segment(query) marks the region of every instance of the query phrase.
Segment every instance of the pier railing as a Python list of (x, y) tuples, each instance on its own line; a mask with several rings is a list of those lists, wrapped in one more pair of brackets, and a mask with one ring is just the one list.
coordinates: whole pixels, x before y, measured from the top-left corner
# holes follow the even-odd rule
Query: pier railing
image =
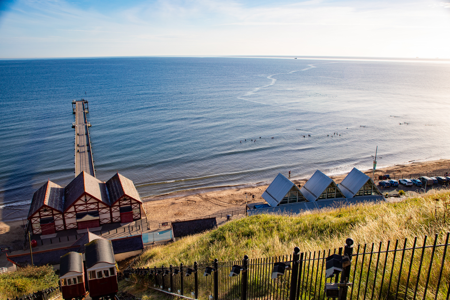
[[(244, 258), (238, 261), (197, 263), (190, 265), (164, 266), (149, 268), (130, 268), (123, 273), (124, 278), (135, 276), (147, 288), (187, 299), (326, 299), (336, 291), (335, 298), (342, 299), (450, 299), (450, 274), (449, 233), (442, 235), (436, 234), (431, 240), (427, 237), (383, 242), (352, 246), (348, 242), (344, 248), (307, 252), (301, 252), (297, 247), (291, 255), (263, 258)], [(350, 258), (350, 264), (342, 265), (342, 273), (337, 272), (330, 278), (326, 278), (326, 271), (330, 267), (327, 262), (333, 254), (343, 254)], [(281, 263), (289, 268), (278, 269), (277, 263)]]

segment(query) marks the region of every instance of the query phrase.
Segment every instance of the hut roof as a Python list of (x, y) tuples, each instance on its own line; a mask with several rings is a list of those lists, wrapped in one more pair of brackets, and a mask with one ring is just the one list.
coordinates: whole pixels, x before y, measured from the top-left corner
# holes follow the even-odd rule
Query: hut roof
[(80, 253), (74, 252), (68, 252), (68, 253), (60, 257), (60, 276), (64, 276), (66, 274), (70, 272), (74, 272), (81, 273), (83, 272), (83, 267), (82, 256)]
[(352, 169), (352, 170), (344, 179), (339, 185), (339, 187), (341, 191), (346, 198), (350, 198), (354, 197), (357, 192), (362, 188), (367, 181), (371, 180), (369, 176), (368, 176), (362, 172), (355, 168)]
[(129, 179), (118, 173), (116, 173), (113, 177), (106, 182), (106, 184), (108, 191), (111, 205), (113, 204), (125, 195), (132, 198), (137, 201), (141, 202), (139, 194), (133, 182)]
[(262, 196), (270, 206), (275, 207), (279, 204), (288, 192), (294, 187), (300, 192), (299, 188), (295, 184), (280, 173), (279, 173), (265, 191)]
[(64, 208), (64, 188), (53, 182), (48, 181), (32, 195), (33, 196), (28, 215), (29, 218), (35, 213), (43, 206), (47, 206), (52, 208), (58, 211), (63, 212)]
[(115, 261), (113, 249), (111, 241), (104, 239), (96, 239), (92, 241), (85, 245), (85, 254), (86, 268), (88, 269), (99, 263), (106, 263), (115, 264)]
[(308, 201), (316, 201), (320, 196), (328, 187), (334, 181), (326, 175), (319, 170), (317, 170), (313, 175), (305, 184), (300, 190), (304, 196)]
[(65, 211), (77, 200), (85, 193), (86, 193), (109, 206), (110, 204), (108, 196), (106, 189), (106, 184), (98, 179), (83, 171), (73, 180), (66, 186), (65, 191)]

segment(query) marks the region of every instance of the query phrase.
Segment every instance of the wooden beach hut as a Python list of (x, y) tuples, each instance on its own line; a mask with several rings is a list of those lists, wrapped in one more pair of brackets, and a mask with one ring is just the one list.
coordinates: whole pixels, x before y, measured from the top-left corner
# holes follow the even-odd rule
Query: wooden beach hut
[(319, 170), (317, 170), (309, 180), (305, 184), (300, 190), (304, 196), (308, 201), (317, 201), (329, 199), (345, 198), (343, 194), (335, 182), (330, 178)]
[(55, 234), (56, 231), (61, 231), (65, 229), (63, 213), (64, 209), (64, 188), (48, 180), (46, 184), (45, 184), (34, 193), (27, 218), (31, 225), (32, 234), (40, 234), (44, 235)]
[(65, 187), (65, 204), (64, 215), (67, 229), (71, 229), (75, 228), (79, 229), (92, 228), (98, 227), (102, 224), (111, 223), (111, 217), (110, 204), (106, 188), (106, 184), (98, 179), (83, 171), (71, 182)]
[(139, 194), (133, 182), (129, 179), (118, 173), (116, 173), (113, 177), (106, 182), (106, 184), (110, 198), (112, 222), (128, 223), (146, 216)]
[(262, 196), (271, 207), (275, 207), (279, 205), (301, 202), (307, 201), (300, 189), (291, 181), (284, 176), (280, 173), (279, 173), (265, 191)]

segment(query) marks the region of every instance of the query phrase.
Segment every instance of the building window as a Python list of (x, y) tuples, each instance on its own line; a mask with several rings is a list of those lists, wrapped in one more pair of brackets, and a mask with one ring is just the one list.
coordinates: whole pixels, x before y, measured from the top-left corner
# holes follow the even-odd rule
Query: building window
[(109, 274), (109, 270), (103, 270), (104, 276), (105, 277), (109, 277), (110, 275)]
[(102, 275), (102, 271), (97, 271), (97, 278), (99, 279), (103, 277)]
[(116, 275), (115, 274), (114, 268), (110, 268), (109, 270), (111, 275), (112, 276)]
[(82, 276), (78, 276), (77, 275), (78, 283), (82, 283)]

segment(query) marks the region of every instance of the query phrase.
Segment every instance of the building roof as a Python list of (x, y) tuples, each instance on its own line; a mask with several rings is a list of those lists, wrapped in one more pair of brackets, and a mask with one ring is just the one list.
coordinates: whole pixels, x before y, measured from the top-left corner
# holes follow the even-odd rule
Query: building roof
[(289, 191), (294, 187), (300, 192), (299, 188), (295, 184), (280, 173), (279, 173), (265, 191), (262, 196), (270, 206), (275, 207), (279, 204)]
[(355, 168), (352, 169), (352, 170), (344, 179), (339, 185), (339, 187), (341, 191), (346, 198), (350, 198), (354, 197), (357, 192), (362, 188), (367, 181), (371, 180), (369, 176), (368, 176), (362, 172)]
[(208, 218), (192, 220), (184, 221), (172, 222), (172, 227), (173, 237), (177, 238), (180, 237), (191, 235), (199, 233), (216, 228), (217, 226), (216, 217), (212, 218)]
[(300, 190), (304, 196), (308, 201), (316, 201), (320, 196), (328, 187), (334, 181), (326, 175), (319, 170), (317, 170), (313, 175), (305, 184)]
[(99, 239), (106, 239), (93, 233), (89, 231), (88, 232), (78, 239), (72, 246), (80, 246), (79, 252), (85, 252), (85, 245), (94, 240)]
[(66, 210), (85, 193), (86, 193), (107, 205), (110, 206), (108, 195), (106, 189), (106, 184), (98, 179), (83, 171), (73, 180), (66, 186), (65, 191), (65, 202), (64, 209)]
[(86, 268), (89, 269), (95, 265), (99, 263), (106, 263), (115, 264), (115, 261), (113, 249), (111, 241), (104, 239), (96, 239), (85, 245), (85, 254)]
[(30, 217), (39, 210), (42, 206), (47, 206), (56, 210), (63, 213), (64, 207), (64, 188), (53, 182), (48, 181), (32, 195), (33, 196), (28, 215)]
[(127, 196), (141, 202), (139, 194), (133, 182), (129, 179), (118, 173), (117, 173), (105, 183), (108, 190), (111, 205), (118, 201), (118, 200), (124, 196)]
[(140, 250), (144, 248), (142, 237), (142, 235), (136, 235), (138, 236), (134, 236), (117, 239), (111, 241), (113, 246), (114, 254), (124, 253), (129, 252)]
[(80, 253), (74, 252), (69, 252), (60, 257), (60, 277), (63, 276), (68, 273), (71, 272), (83, 273), (83, 263), (82, 256)]

